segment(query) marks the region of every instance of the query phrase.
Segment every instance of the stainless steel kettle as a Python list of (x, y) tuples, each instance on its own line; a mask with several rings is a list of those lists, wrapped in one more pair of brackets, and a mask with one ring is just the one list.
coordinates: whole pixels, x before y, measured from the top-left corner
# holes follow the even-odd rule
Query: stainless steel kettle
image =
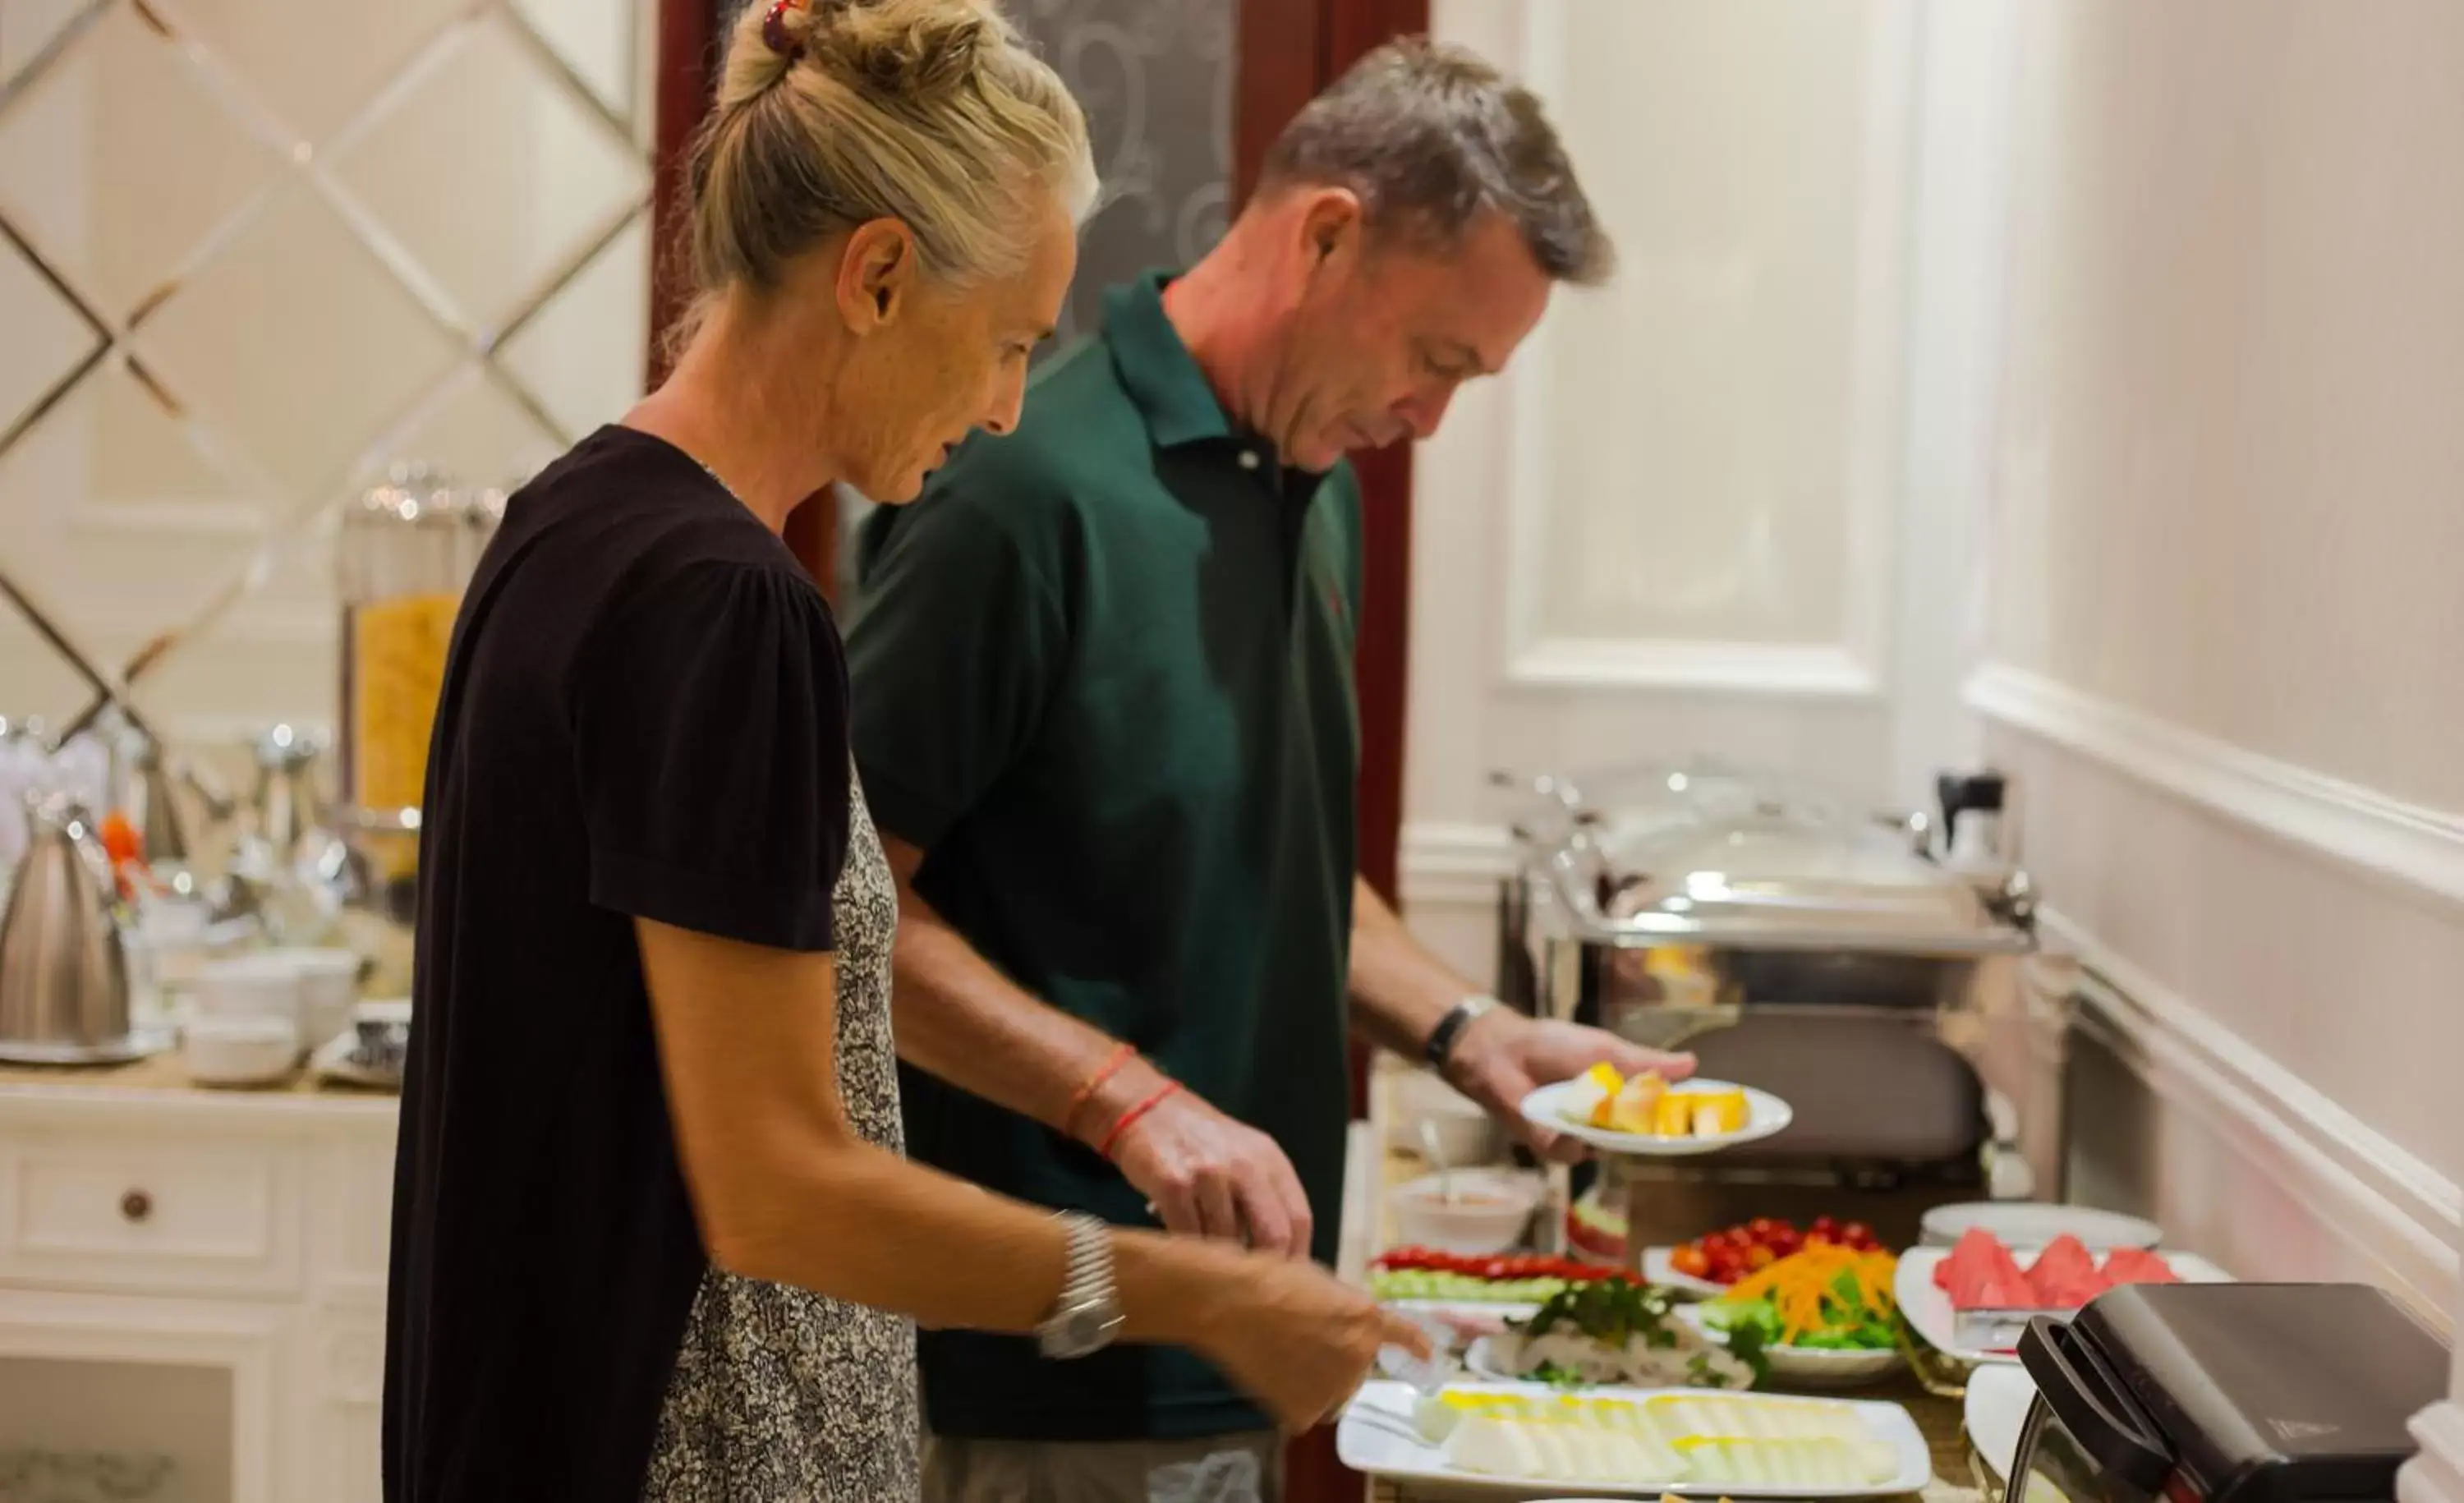
[(131, 1027), (130, 985), (116, 884), (90, 812), (74, 798), (54, 794), (27, 796), (29, 840), (0, 920), (0, 1059), (23, 1063), (109, 1063), (137, 1058), (161, 1047), (162, 1039), (140, 1033)]

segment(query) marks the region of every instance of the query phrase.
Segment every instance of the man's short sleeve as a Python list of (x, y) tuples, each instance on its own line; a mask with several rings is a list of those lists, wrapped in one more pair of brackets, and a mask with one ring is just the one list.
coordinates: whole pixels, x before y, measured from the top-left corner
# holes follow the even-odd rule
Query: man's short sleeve
[(590, 901), (601, 908), (743, 942), (807, 952), (834, 948), (832, 895), (848, 845), (850, 793), (844, 664), (827, 608), (811, 586), (783, 567), (715, 564), (696, 566), (659, 584), (598, 629), (577, 660), (576, 753), (588, 840)]
[(927, 498), (891, 519), (870, 561), (847, 647), (854, 751), (872, 815), (883, 830), (926, 851), (1025, 752), (1038, 727), (1067, 655), (1067, 619), (1059, 585), (1014, 528), (1035, 524), (984, 515), (1001, 500), (952, 492)]

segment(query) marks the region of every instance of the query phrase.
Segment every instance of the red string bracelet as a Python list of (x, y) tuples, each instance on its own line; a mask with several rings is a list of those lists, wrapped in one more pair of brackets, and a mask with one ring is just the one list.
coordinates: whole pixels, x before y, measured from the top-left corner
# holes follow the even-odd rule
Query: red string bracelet
[(1073, 1136), (1074, 1123), (1097, 1092), (1124, 1067), (1137, 1052), (1134, 1045), (1124, 1043), (1119, 1045), (1076, 1091), (1070, 1099), (1059, 1125), (1064, 1136)]
[(1097, 1149), (1098, 1155), (1110, 1160), (1114, 1147), (1125, 1133), (1145, 1116), (1181, 1089), (1181, 1082), (1172, 1080), (1129, 1110), (1117, 1120)]

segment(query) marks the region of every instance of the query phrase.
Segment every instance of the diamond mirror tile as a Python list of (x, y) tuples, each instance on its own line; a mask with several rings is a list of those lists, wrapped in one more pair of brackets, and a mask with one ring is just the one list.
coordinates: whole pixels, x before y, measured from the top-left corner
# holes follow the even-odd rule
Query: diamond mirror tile
[(370, 101), (404, 80), (427, 49), (446, 39), (458, 18), (473, 9), (471, 0), (389, 0), (376, 4), (318, 4), (296, 0), (147, 0), (148, 8), (193, 38), (231, 78), (247, 105), (263, 111), (286, 136), (315, 144), (324, 144)]
[(579, 3), (575, 0), (515, 0), (513, 11), (610, 113), (630, 127), (635, 123), (642, 91), (639, 75), (645, 48), (647, 13), (622, 4)]
[[(568, 444), (542, 425), (517, 397), (511, 383), (489, 367), (473, 362), (464, 365), (423, 409), (394, 447), (399, 453), (414, 454), (473, 483), (500, 484), (537, 471)], [(363, 479), (375, 479), (374, 468)]]
[[(0, 0), (0, 568), (40, 582), (89, 655), (113, 663), (249, 578), (243, 604), (138, 688), (141, 704), (176, 724), (229, 726), (250, 718), (331, 718), (330, 507), (397, 457), (426, 459), (480, 483), (517, 480), (639, 395), (648, 306), (647, 0), (400, 0), (366, 8), (316, 0)], [(75, 680), (16, 623), (0, 620), (0, 714), (66, 717), (84, 703)], [(248, 564), (269, 546), (276, 565), (256, 578)]]
[(329, 493), (343, 483), (359, 452), (452, 365), (458, 346), (319, 195), (296, 184), (148, 320), (143, 342), (173, 387), (237, 439), (291, 496)]
[(0, 237), (0, 329), (7, 330), (5, 358), (0, 358), (0, 433), (10, 432), (101, 345), (102, 338), (64, 295), (45, 277), (20, 248)]
[[(647, 196), (649, 174), (641, 155), (541, 66), (506, 14), (497, 12), (464, 28), (336, 154), (330, 166), (335, 181), (439, 283), (469, 328), (494, 330), (517, 312), (527, 298)], [(469, 171), (467, 163), (489, 161), (486, 173)]]
[[(275, 151), (232, 116), (167, 37), (142, 22), (132, 6), (114, 6), (53, 65), (32, 80), (0, 120), (0, 214), (109, 319), (122, 321), (163, 290), (178, 266), (251, 200), (271, 187), (282, 165)], [(82, 183), (80, 193), (57, 190), (64, 169)]]
[(15, 85), (21, 75), (74, 28), (107, 9), (111, 0), (9, 0), (5, 12), (5, 24), (0, 24), (0, 96)]
[[(623, 291), (648, 285), (651, 242), (647, 219), (637, 216), (507, 342), (498, 358), (522, 383), (568, 438), (578, 438), (627, 406), (640, 386), (636, 365), (649, 339), (649, 308), (645, 299), (625, 299)], [(620, 308), (629, 316), (609, 316)]]

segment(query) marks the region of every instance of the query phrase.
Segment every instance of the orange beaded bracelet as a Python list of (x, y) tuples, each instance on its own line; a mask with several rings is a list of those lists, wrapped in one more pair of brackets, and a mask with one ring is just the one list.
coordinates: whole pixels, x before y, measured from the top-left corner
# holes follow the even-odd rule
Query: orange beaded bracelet
[(1059, 1125), (1064, 1136), (1074, 1136), (1074, 1125), (1077, 1118), (1089, 1103), (1096, 1093), (1125, 1066), (1138, 1052), (1133, 1045), (1123, 1042), (1112, 1051), (1104, 1062), (1075, 1092)]
[(1161, 1088), (1124, 1114), (1114, 1124), (1096, 1151), (1108, 1160), (1111, 1158), (1113, 1148), (1128, 1130), (1145, 1116), (1181, 1089), (1181, 1082), (1169, 1081)]

